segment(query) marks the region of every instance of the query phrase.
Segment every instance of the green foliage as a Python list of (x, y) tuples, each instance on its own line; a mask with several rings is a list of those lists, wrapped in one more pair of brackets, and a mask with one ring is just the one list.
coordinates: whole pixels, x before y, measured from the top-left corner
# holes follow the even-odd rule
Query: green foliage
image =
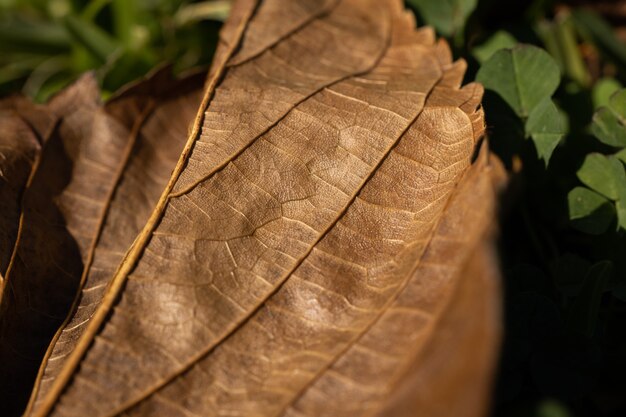
[(614, 157), (608, 157), (598, 153), (592, 153), (587, 155), (581, 167), (577, 172), (577, 176), (585, 185), (612, 200), (618, 200), (622, 196), (626, 194), (626, 176), (621, 163)]
[(578, 49), (575, 28), (570, 16), (561, 14), (552, 21), (543, 20), (537, 25), (538, 34), (542, 39), (546, 49), (558, 64), (563, 74), (581, 86), (588, 86), (590, 82), (590, 75), (585, 67), (585, 62)]
[(535, 145), (539, 157), (544, 160), (547, 165), (554, 150), (566, 132), (566, 124), (553, 101), (549, 97), (545, 97), (542, 101), (537, 104), (530, 112), (525, 125), (526, 132), (532, 139)]
[(518, 42), (513, 35), (505, 31), (498, 31), (480, 45), (476, 46), (472, 49), (472, 55), (482, 64), (486, 61), (496, 52), (501, 49), (513, 48)]
[(591, 129), (592, 133), (602, 142), (610, 146), (619, 147), (626, 147), (626, 90), (622, 90), (616, 92), (610, 96), (606, 105), (602, 107), (594, 114)]
[(609, 200), (596, 192), (584, 187), (575, 187), (568, 195), (569, 216), (573, 223), (574, 227), (584, 232), (592, 234), (601, 234), (605, 232), (614, 218), (615, 212)]
[[(626, 312), (626, 90), (621, 90), (626, 80), (626, 44), (618, 39), (615, 28), (600, 16), (586, 8), (553, 8), (553, 2), (540, 0), (521, 5), (514, 3), (503, 8), (494, 0), (481, 0), (465, 27), (463, 46), (455, 45), (457, 55), (470, 60), (469, 70), (486, 88), (484, 101), (490, 145), (513, 173), (505, 200), (505, 218), (502, 225), (502, 259), (505, 278), (507, 320), (505, 341), (498, 385), (498, 401), (494, 414), (499, 417), (517, 416), (586, 417), (626, 415), (626, 403), (622, 399), (626, 384), (614, 383), (626, 373), (626, 336), (623, 330)], [(616, 402), (611, 407), (596, 399), (601, 397)]]
[(478, 0), (439, 0), (435, 1), (429, 0), (407, 0), (410, 4), (417, 8), (425, 22), (433, 26), (442, 36), (450, 37), (462, 31), (465, 25), (466, 20), (476, 7)]
[(565, 407), (557, 402), (550, 400), (548, 401), (544, 401), (538, 408), (537, 413), (537, 417), (570, 417), (570, 415)]
[(544, 99), (551, 96), (559, 85), (560, 79), (559, 68), (551, 57), (543, 50), (534, 46), (521, 44), (513, 48), (500, 50), (494, 53), (479, 69), (476, 79), (489, 89), (499, 94), (518, 116), (525, 118)]
[[(606, 106), (600, 107), (593, 116), (590, 130), (599, 141), (613, 148), (623, 148), (614, 155), (605, 155), (598, 153), (588, 153), (577, 173), (578, 179), (589, 188), (603, 195), (614, 203), (618, 229), (626, 230), (626, 170), (624, 165), (626, 161), (626, 90), (619, 90), (611, 95), (607, 101)], [(570, 218), (575, 224), (579, 224), (581, 218), (597, 216), (593, 211), (586, 211), (577, 206), (579, 200), (569, 200)], [(605, 230), (591, 229), (579, 229), (588, 233), (601, 233)], [(577, 213), (574, 217), (572, 213)]]
[(573, 12), (572, 16), (578, 28), (580, 33), (584, 38), (593, 43), (606, 58), (623, 69), (626, 68), (626, 44), (619, 39), (610, 25), (598, 15), (585, 9), (578, 9)]
[(153, 68), (165, 62), (173, 62), (177, 72), (198, 66), (208, 65), (217, 42), (219, 23), (228, 13), (230, 2), (224, 1), (191, 2), (182, 0), (98, 0), (84, 1), (62, 0), (43, 1), (35, 0), (4, 0), (0, 5), (0, 94), (20, 90), (42, 102), (87, 70), (95, 70), (106, 96), (125, 84), (144, 75)]
[(565, 124), (550, 97), (556, 90), (560, 82), (560, 72), (556, 63), (546, 51), (531, 45), (520, 44), (512, 48), (501, 49), (492, 54), (483, 64), (478, 71), (476, 79), (484, 85), (486, 89), (495, 92), (515, 113), (525, 124), (526, 136), (532, 138), (539, 156), (547, 164), (552, 153), (566, 132)]
[(618, 81), (613, 78), (602, 78), (597, 81), (593, 88), (592, 93), (592, 97), (594, 108), (597, 108), (608, 105), (609, 100), (612, 95), (616, 92), (622, 88), (622, 86), (619, 81)]

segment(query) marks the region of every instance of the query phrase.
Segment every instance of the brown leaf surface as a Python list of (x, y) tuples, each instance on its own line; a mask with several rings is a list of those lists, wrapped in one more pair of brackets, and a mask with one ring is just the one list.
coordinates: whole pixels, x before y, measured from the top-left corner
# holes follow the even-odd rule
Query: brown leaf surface
[[(467, 264), (484, 256), (478, 252), (490, 250), (496, 204), (494, 191), (501, 187), (502, 174), (498, 161), (489, 160), (487, 148), (483, 145), (480, 157), (465, 175), (449, 201), (448, 206), (431, 239), (416, 270), (392, 304), (382, 313), (375, 323), (326, 370), (315, 379), (284, 412), (284, 416), (357, 416), (380, 415), (434, 416), (484, 415), (498, 341), (499, 317), (499, 295), (497, 291), (497, 263), (490, 259), (486, 268), (470, 269)], [(351, 400), (329, 402), (327, 398), (346, 398)], [(435, 407), (445, 408), (440, 413)], [(455, 383), (459, 386), (442, 386)], [(474, 304), (466, 308), (468, 301)]]
[[(394, 0), (296, 1), (288, 7), (278, 0), (235, 2), (232, 18), (225, 26), (196, 123), (171, 178), (158, 177), (164, 191), (128, 253), (107, 258), (107, 253), (129, 245), (132, 233), (121, 235), (118, 222), (136, 219), (132, 235), (148, 215), (144, 209), (155, 201), (154, 193), (136, 218), (125, 213), (104, 227), (86, 274), (83, 298), (89, 306), (103, 297), (97, 309), (75, 314), (77, 336), (70, 321), (49, 353), (64, 363), (43, 368), (41, 394), (33, 403), (36, 416), (192, 415), (387, 415), (402, 411), (414, 415), (444, 415), (430, 399), (415, 394), (414, 389), (432, 383), (442, 401), (467, 410), (467, 415), (482, 415), (497, 343), (497, 297), (494, 260), (485, 256), (494, 210), (495, 194), (491, 164), (485, 148), (474, 164), (470, 163), (484, 124), (479, 104), (483, 89), (474, 84), (458, 89), (466, 67), (462, 60), (453, 64), (446, 43), (436, 42), (431, 29), (414, 30), (415, 20)], [(107, 283), (106, 291), (90, 301), (84, 291)], [(459, 325), (459, 314), (477, 314), (470, 326)], [(476, 368), (449, 359), (476, 357)], [(113, 201), (108, 216), (125, 206), (122, 200), (118, 209)], [(43, 384), (46, 372), (50, 372), (52, 384)], [(104, 274), (97, 273), (100, 255)], [(129, 198), (137, 191), (128, 184)]]
[(423, 353), (405, 369), (405, 374), (393, 388), (381, 409), (377, 411), (376, 416), (413, 417), (417, 416), (440, 417), (456, 416), (477, 417), (488, 415), (489, 398), (491, 394), (491, 384), (497, 352), (501, 317), (499, 297), (499, 273), (493, 249), (488, 242), (481, 242), (469, 259), (464, 269), (460, 271), (457, 284), (447, 310), (437, 325), (437, 330)]
[(2, 293), (4, 275), (9, 264), (19, 227), (19, 219), (21, 211), (21, 198), (41, 151), (41, 144), (47, 139), (54, 124), (54, 117), (42, 108), (19, 96), (15, 96), (0, 101), (0, 298)]
[[(40, 399), (46, 394), (64, 363), (64, 358), (69, 355), (101, 300), (111, 277), (124, 254), (144, 225), (168, 180), (182, 150), (188, 131), (201, 99), (204, 74), (199, 74), (176, 81), (169, 78), (170, 70), (166, 68), (160, 71), (149, 79), (134, 86), (109, 102), (106, 109), (109, 114), (124, 123), (128, 130), (138, 129), (132, 149), (126, 161), (109, 205), (97, 240), (91, 249), (90, 258), (83, 272), (81, 285), (82, 291), (70, 316), (57, 334), (47, 353), (31, 398), (33, 408), (38, 409)], [(133, 126), (147, 107), (148, 112), (139, 125)]]
[[(341, 347), (336, 324), (345, 309), (358, 309), (360, 303), (371, 305), (376, 294), (364, 294), (368, 291), (367, 282), (359, 285), (356, 274), (350, 284), (324, 282), (323, 287), (331, 291), (331, 295), (307, 286), (318, 275), (310, 270), (303, 270), (299, 276), (307, 276), (306, 284), (295, 272), (288, 283), (244, 326), (238, 329), (236, 334), (190, 370), (128, 412), (130, 416), (155, 415), (212, 415), (209, 410), (237, 410), (241, 415), (258, 413), (261, 403), (267, 415), (358, 416), (370, 414), (383, 404), (395, 387), (393, 381), (430, 340), (431, 321), (435, 321), (454, 287), (453, 279), (465, 262), (470, 252), (484, 236), (494, 217), (494, 192), (486, 156), (475, 164), (454, 193), (421, 261), (409, 282), (390, 306), (377, 305), (377, 309), (365, 313), (382, 315), (356, 338), (345, 344), (345, 351), (318, 368), (317, 374), (309, 370), (320, 358), (320, 339), (325, 340), (332, 352)], [(420, 118), (432, 112), (455, 110), (462, 104), (472, 111), (470, 120), (476, 120), (478, 129), (482, 129), (482, 113), (474, 112), (482, 94), (480, 86), (468, 85), (463, 90), (445, 85), (452, 77), (444, 77), (433, 91)], [(313, 321), (308, 315), (320, 316), (319, 312), (303, 304), (302, 299), (315, 300), (329, 310), (326, 316)], [(302, 385), (298, 394), (297, 377), (290, 375), (277, 377), (281, 369), (300, 370)], [(446, 129), (446, 118), (431, 117), (430, 130)], [(350, 275), (342, 266), (332, 262), (327, 268), (326, 279), (333, 279), (333, 270)], [(325, 255), (344, 252), (350, 243), (338, 241)], [(374, 257), (381, 249), (375, 246), (368, 250)], [(260, 387), (257, 379), (250, 379), (248, 373), (264, 380)], [(304, 349), (302, 345), (317, 346), (314, 352)], [(447, 68), (452, 72), (464, 63), (458, 63)], [(491, 347), (496, 339), (491, 337), (484, 340)], [(346, 398), (350, 401), (328, 401), (328, 398)], [(266, 333), (276, 334), (276, 341), (269, 339)], [(240, 376), (241, 364), (245, 364), (246, 373)], [(418, 194), (404, 197), (419, 200)], [(417, 131), (421, 127), (419, 121), (413, 126)], [(397, 150), (401, 151), (404, 145), (400, 141)], [(409, 180), (398, 188), (415, 182)], [(444, 57), (448, 57), (447, 50), (442, 49)], [(426, 334), (420, 337), (420, 328)], [(483, 379), (488, 382), (489, 373)]]
[[(8, 113), (10, 146), (23, 142), (29, 146), (16, 183), (27, 184), (18, 236), (2, 302), (0, 356), (9, 366), (2, 370), (4, 404), (12, 415), (30, 386), (43, 351), (66, 312), (72, 310), (46, 352), (28, 411), (38, 415), (291, 415), (483, 415), (498, 338), (497, 275), (489, 241), (495, 198), (494, 167), (485, 146), (476, 162), (469, 164), (483, 126), (480, 85), (459, 86), (466, 67), (463, 61), (452, 63), (449, 49), (427, 29), (414, 32), (412, 19), (394, 2), (294, 2), (292, 10), (269, 0), (258, 6), (242, 0), (225, 28), (196, 126), (171, 179), (169, 175), (184, 144), (186, 128), (199, 98), (197, 83), (173, 84), (161, 74), (120, 94), (105, 107), (98, 105), (93, 80), (87, 77), (49, 103), (50, 119), (62, 121), (44, 148), (40, 166), (35, 161), (46, 124), (36, 116), (21, 119), (17, 110)], [(333, 54), (353, 53), (347, 65), (322, 57), (330, 48)], [(287, 19), (286, 24), (264, 31), (263, 26), (276, 19)], [(342, 50), (336, 45), (361, 41), (368, 45)], [(19, 202), (9, 208), (15, 225)], [(82, 290), (69, 309), (76, 287)], [(123, 255), (147, 221), (131, 250)], [(18, 202), (21, 190), (8, 196)]]
[(91, 240), (97, 231), (99, 214), (106, 203), (107, 190), (111, 185), (116, 163), (125, 146), (123, 136), (116, 135), (113, 127), (99, 113), (98, 91), (94, 78), (88, 75), (50, 102), (47, 110), (61, 121), (43, 147), (39, 162), (24, 193), (19, 232), (5, 278), (0, 307), (0, 360), (2, 364), (0, 382), (1, 402), (8, 415), (12, 415), (28, 395), (34, 375), (52, 335), (63, 320), (74, 295)]
[[(103, 107), (98, 103), (99, 92), (92, 77), (88, 75), (56, 97), (47, 106), (37, 106), (18, 96), (1, 102), (2, 127), (10, 134), (2, 135), (8, 146), (3, 168), (8, 180), (4, 193), (2, 226), (8, 228), (2, 234), (9, 256), (14, 253), (5, 284), (7, 289), (2, 299), (0, 355), (6, 366), (2, 366), (2, 405), (8, 415), (15, 415), (24, 405), (43, 354), (57, 328), (67, 314), (79, 282), (85, 280), (84, 265), (94, 266), (90, 271), (102, 272), (108, 278), (144, 223), (165, 184), (177, 160), (191, 119), (197, 107), (202, 84), (202, 73), (177, 83), (168, 78), (169, 70), (162, 70), (149, 80), (129, 89)], [(179, 118), (169, 117), (164, 121), (163, 108), (149, 124), (143, 125), (144, 113), (152, 108), (157, 99), (173, 99), (181, 95), (189, 96), (189, 100), (175, 103)], [(96, 284), (88, 286), (89, 296), (83, 302), (75, 319), (85, 318), (97, 305)], [(62, 358), (82, 328), (73, 322), (74, 330), (58, 342), (66, 351), (51, 358), (53, 364), (62, 364)], [(102, 255), (94, 259), (94, 246), (101, 229), (108, 232), (98, 242), (104, 240)], [(23, 210), (20, 210), (20, 194), (25, 186)], [(120, 174), (130, 160), (124, 177), (120, 179)], [(181, 142), (178, 148), (168, 133)], [(130, 181), (135, 191), (127, 196)], [(144, 135), (149, 135), (151, 144), (146, 145)], [(137, 134), (135, 124), (144, 127)], [(118, 245), (115, 255), (110, 245)], [(122, 187), (113, 193), (118, 181)], [(106, 265), (110, 272), (98, 270)], [(35, 168), (26, 182), (33, 164)], [(42, 381), (52, 378), (47, 374)]]
[(0, 289), (2, 286), (3, 278), (9, 263), (18, 230), (20, 211), (20, 200), (41, 146), (35, 134), (28, 124), (15, 112), (11, 110), (0, 110)]

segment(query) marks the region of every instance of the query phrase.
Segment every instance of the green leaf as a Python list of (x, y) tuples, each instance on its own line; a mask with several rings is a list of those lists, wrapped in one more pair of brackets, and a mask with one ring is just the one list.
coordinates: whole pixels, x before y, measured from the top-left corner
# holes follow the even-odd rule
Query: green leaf
[(99, 75), (102, 80), (102, 86), (105, 91), (114, 92), (126, 84), (147, 74), (157, 63), (157, 57), (151, 56), (149, 48), (144, 51), (132, 51), (126, 50), (121, 54), (115, 57), (99, 70)]
[(568, 326), (573, 329), (578, 331), (591, 338), (595, 330), (599, 314), (602, 295), (606, 290), (613, 271), (613, 264), (608, 261), (601, 261), (592, 266), (587, 273), (583, 287), (579, 295), (577, 296), (568, 312)]
[(546, 167), (554, 150), (566, 132), (565, 124), (556, 106), (551, 99), (547, 97), (542, 100), (531, 112), (526, 122), (525, 128), (526, 132), (532, 139), (536, 147), (538, 156), (545, 161)]
[(626, 149), (624, 149), (615, 154), (615, 157), (622, 161), (625, 165), (626, 163)]
[(581, 167), (577, 172), (578, 178), (586, 185), (592, 189), (615, 201), (621, 199), (622, 197), (626, 198), (626, 173), (623, 166), (615, 156), (607, 156), (597, 153), (592, 153), (587, 155)]
[(111, 7), (113, 18), (113, 25), (116, 37), (124, 44), (126, 48), (131, 48), (133, 43), (132, 40), (132, 34), (134, 26), (136, 23), (136, 2), (125, 0), (111, 0)]
[(518, 42), (513, 35), (506, 31), (499, 30), (483, 43), (473, 48), (472, 53), (477, 60), (481, 63), (483, 63), (489, 59), (494, 53), (501, 49), (514, 47)]
[(611, 146), (622, 147), (626, 146), (626, 89), (619, 90), (612, 94), (609, 98), (606, 106), (599, 109), (593, 116), (591, 127), (591, 131), (601, 142)]
[(572, 223), (572, 226), (579, 230), (589, 234), (599, 235), (605, 232), (612, 221), (615, 213), (613, 205), (606, 198), (595, 192), (583, 187), (577, 187), (568, 193), (568, 199), (569, 217)]
[(621, 123), (623, 127), (626, 126), (626, 88), (615, 93), (610, 96), (608, 106), (613, 112), (616, 117)]
[(444, 36), (450, 37), (459, 32), (464, 28), (467, 19), (476, 7), (478, 0), (408, 0), (408, 3), (416, 8), (424, 19), (426, 24), (434, 26), (437, 31)]
[(102, 63), (106, 62), (109, 57), (121, 47), (115, 39), (102, 29), (91, 22), (73, 15), (67, 15), (64, 20), (65, 27), (76, 42), (81, 45)]
[(626, 146), (626, 127), (621, 124), (619, 120), (608, 106), (601, 108), (593, 115), (591, 129), (592, 134), (604, 143), (611, 146), (620, 147)]
[(486, 89), (496, 92), (521, 117), (526, 118), (535, 107), (544, 99), (550, 97), (554, 93), (560, 82), (560, 74), (559, 67), (551, 56), (543, 50), (535, 46), (521, 44), (511, 49), (504, 49), (496, 52), (480, 69), (477, 74), (477, 81), (481, 82)]
[(66, 31), (63, 27), (52, 23), (42, 23), (34, 24), (30, 22), (14, 19), (0, 24), (0, 55), (10, 52), (31, 53), (37, 53), (51, 55), (69, 51), (71, 40)]
[(592, 100), (595, 108), (597, 109), (601, 107), (609, 105), (609, 98), (615, 93), (623, 87), (618, 81), (613, 78), (602, 78), (596, 82), (593, 88), (592, 93)]
[(618, 227), (624, 230), (626, 230), (626, 199), (621, 199), (616, 202), (616, 210), (618, 222)]
[(81, 12), (81, 17), (86, 20), (92, 21), (104, 7), (108, 5), (112, 0), (91, 0)]
[(589, 72), (588, 72), (578, 44), (575, 31), (571, 19), (567, 13), (559, 13), (553, 22), (543, 21), (538, 25), (538, 30), (548, 51), (556, 60), (564, 74), (570, 79), (574, 81), (581, 86), (588, 86), (591, 80)]

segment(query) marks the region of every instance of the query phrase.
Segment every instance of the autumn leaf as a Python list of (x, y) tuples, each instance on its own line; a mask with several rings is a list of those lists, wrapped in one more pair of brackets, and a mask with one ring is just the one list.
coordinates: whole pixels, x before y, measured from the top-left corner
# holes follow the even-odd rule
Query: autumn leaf
[[(136, 113), (128, 109), (141, 108), (142, 88), (153, 96), (142, 99), (156, 101), (149, 104), (152, 108), (136, 129), (133, 148), (127, 157), (106, 214), (97, 240), (91, 249), (91, 257), (83, 272), (82, 295), (76, 302), (75, 311), (65, 323), (48, 351), (35, 390), (37, 397), (44, 395), (63, 364), (63, 360), (71, 351), (105, 292), (109, 280), (123, 256), (124, 252), (131, 244), (145, 222), (165, 185), (182, 149), (189, 126), (200, 100), (202, 82), (201, 73), (178, 82), (164, 78), (170, 71), (163, 71), (112, 100), (109, 104), (109, 111), (120, 120)], [(166, 92), (157, 93), (159, 87), (169, 86)], [(174, 118), (168, 116), (173, 113), (178, 115)]]
[(71, 88), (58, 96), (49, 104), (50, 113), (62, 119), (42, 150), (41, 159), (23, 196), (19, 232), (3, 284), (0, 325), (0, 356), (2, 364), (2, 395), (8, 398), (19, 396), (27, 398), (33, 375), (55, 329), (62, 323), (77, 287), (88, 248), (97, 231), (99, 213), (106, 204), (107, 190), (112, 187), (115, 165), (125, 147), (123, 135), (118, 135), (108, 129), (107, 120), (100, 111), (97, 88), (94, 78), (87, 75)]
[(0, 212), (2, 216), (0, 220), (0, 288), (4, 287), (2, 281), (7, 269), (18, 232), (22, 195), (39, 157), (42, 143), (46, 141), (55, 121), (54, 117), (40, 106), (33, 104), (25, 98), (20, 96), (13, 96), (0, 101), (0, 180)]
[(27, 124), (16, 114), (11, 111), (0, 111), (0, 124), (2, 131), (0, 135), (0, 177), (3, 181), (0, 185), (0, 202), (3, 215), (0, 221), (0, 229), (2, 233), (0, 244), (2, 256), (0, 263), (1, 276), (3, 276), (9, 263), (12, 248), (15, 242), (17, 235), (20, 211), (19, 202), (33, 165), (40, 150), (40, 145), (35, 134)]
[[(17, 407), (28, 398), (37, 370), (57, 328), (62, 324), (69, 313), (78, 288), (83, 285), (88, 272), (108, 278), (106, 267), (113, 270), (147, 218), (142, 217), (142, 203), (149, 214), (151, 206), (150, 190), (157, 198), (163, 186), (152, 176), (152, 169), (167, 178), (182, 148), (165, 135), (173, 130), (184, 137), (198, 101), (179, 103), (180, 121), (169, 118), (165, 127), (153, 125), (164, 122), (157, 116), (151, 118), (152, 123), (143, 122), (157, 98), (173, 94), (163, 91), (176, 86), (174, 97), (183, 94), (190, 101), (197, 97), (202, 79), (196, 75), (182, 84), (193, 84), (194, 95), (189, 95), (190, 85), (172, 85), (161, 70), (151, 80), (129, 89), (103, 106), (99, 102), (99, 94), (93, 77), (88, 75), (52, 100), (47, 106), (48, 113), (59, 122), (43, 149), (41, 159), (24, 194), (19, 237), (15, 243), (14, 256), (6, 274), (2, 303), (0, 356), (7, 365), (2, 367), (2, 401), (10, 411), (12, 403)], [(98, 296), (94, 289), (99, 283), (96, 276), (84, 289), (90, 296), (83, 298), (74, 318), (80, 320), (89, 316), (91, 304)], [(156, 144), (144, 145), (145, 129), (152, 129), (151, 135)], [(70, 321), (67, 326), (75, 327), (69, 338), (76, 337), (81, 328)], [(134, 190), (128, 195), (126, 182), (133, 182)], [(97, 242), (102, 248), (97, 258), (94, 248)], [(62, 338), (57, 347), (70, 347)], [(163, 153), (170, 153), (172, 161), (169, 165)], [(146, 170), (147, 179), (140, 176), (141, 169)], [(124, 210), (123, 219), (117, 219), (120, 210)], [(111, 238), (118, 246), (111, 249)], [(190, 116), (185, 118), (185, 103)], [(113, 232), (107, 222), (114, 223)], [(137, 152), (148, 155), (137, 157)], [(120, 208), (119, 198), (124, 201)]]
[[(502, 186), (504, 171), (481, 139), (484, 129), (480, 84), (461, 85), (467, 64), (453, 60), (449, 47), (428, 28), (415, 29), (414, 17), (396, 0), (261, 1), (235, 1), (203, 90), (197, 76), (175, 82), (162, 71), (122, 92), (103, 105), (92, 99), (98, 94), (88, 76), (59, 95), (47, 107), (59, 121), (24, 192), (21, 227), (2, 300), (2, 361), (13, 364), (0, 375), (4, 385), (18, 377), (13, 393), (31, 397), (25, 415), (38, 416), (256, 415), (287, 416), (486, 415), (500, 327), (498, 273), (493, 246), (497, 192)], [(14, 411), (26, 404), (14, 399)], [(40, 238), (55, 235), (54, 243)]]

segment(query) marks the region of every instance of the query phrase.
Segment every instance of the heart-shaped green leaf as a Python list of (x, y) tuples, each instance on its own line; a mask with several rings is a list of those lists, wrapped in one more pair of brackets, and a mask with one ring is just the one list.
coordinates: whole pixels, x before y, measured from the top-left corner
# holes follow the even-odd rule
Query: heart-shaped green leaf
[(597, 193), (584, 187), (575, 187), (568, 195), (569, 218), (575, 228), (586, 233), (597, 235), (604, 233), (612, 221), (614, 214), (614, 208), (608, 199)]
[(577, 172), (578, 178), (586, 185), (592, 189), (614, 201), (626, 198), (626, 174), (623, 166), (615, 156), (607, 156), (597, 153), (592, 153), (587, 155), (581, 167)]
[(592, 133), (602, 142), (611, 146), (622, 147), (626, 146), (626, 88), (615, 93), (609, 98), (607, 106), (601, 108), (594, 114), (591, 129)]
[(554, 150), (563, 136), (566, 134), (566, 126), (556, 106), (552, 100), (547, 97), (540, 102), (531, 112), (526, 122), (525, 128), (527, 135), (531, 137), (536, 147), (538, 156), (545, 161), (546, 167)]
[(598, 80), (594, 86), (592, 92), (592, 99), (594, 108), (599, 108), (608, 105), (610, 97), (616, 92), (622, 88), (622, 85), (618, 81), (613, 78), (603, 78)]
[(502, 97), (520, 117), (528, 117), (532, 110), (543, 100), (550, 97), (554, 93), (560, 82), (560, 70), (553, 58), (545, 51), (535, 46), (521, 44), (511, 49), (505, 49), (498, 51), (489, 58), (477, 73), (477, 80), (482, 83), (487, 90), (492, 90)]

